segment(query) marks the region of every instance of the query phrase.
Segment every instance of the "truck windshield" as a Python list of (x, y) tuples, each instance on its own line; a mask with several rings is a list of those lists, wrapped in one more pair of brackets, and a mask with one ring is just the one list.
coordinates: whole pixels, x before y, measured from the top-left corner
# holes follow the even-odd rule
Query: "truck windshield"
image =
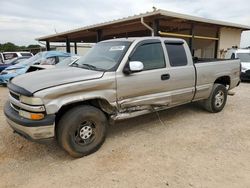
[(250, 63), (250, 53), (237, 53), (238, 58), (240, 58), (241, 62), (245, 62), (246, 64), (246, 62)]
[(113, 70), (120, 62), (128, 49), (131, 42), (125, 41), (111, 41), (109, 42), (104, 42), (98, 43), (84, 56), (79, 59), (79, 60), (72, 64), (72, 66), (88, 69), (102, 71)]

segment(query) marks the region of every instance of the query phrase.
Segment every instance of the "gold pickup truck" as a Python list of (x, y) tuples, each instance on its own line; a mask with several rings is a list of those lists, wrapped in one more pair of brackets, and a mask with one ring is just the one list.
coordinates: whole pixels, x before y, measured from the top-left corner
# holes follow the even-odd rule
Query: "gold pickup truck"
[(207, 110), (214, 113), (219, 112), (223, 109), (226, 103), (228, 90), (238, 86), (240, 82), (240, 63), (239, 59), (231, 60), (196, 60), (194, 63), (188, 46), (185, 41), (181, 39), (154, 37), (143, 37), (139, 38), (133, 38), (115, 39), (99, 42), (83, 57), (69, 67), (51, 69), (25, 74), (12, 79), (8, 84), (9, 92), (9, 100), (6, 104), (4, 111), (8, 122), (15, 132), (29, 139), (37, 141), (56, 138), (59, 144), (63, 148), (73, 157), (81, 157), (94, 152), (104, 143), (109, 120), (117, 120), (129, 118), (148, 113), (166, 109), (179, 105), (196, 101), (200, 101)]

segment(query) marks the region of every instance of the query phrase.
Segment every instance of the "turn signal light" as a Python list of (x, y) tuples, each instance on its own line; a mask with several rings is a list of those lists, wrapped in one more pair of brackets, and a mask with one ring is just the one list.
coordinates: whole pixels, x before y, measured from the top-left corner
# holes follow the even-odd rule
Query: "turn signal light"
[(19, 115), (28, 119), (35, 120), (40, 120), (44, 118), (46, 116), (42, 113), (33, 113), (21, 110), (19, 111)]
[(44, 114), (38, 113), (40, 114), (33, 114), (33, 112), (30, 116), (30, 119), (35, 120), (39, 120), (44, 118)]

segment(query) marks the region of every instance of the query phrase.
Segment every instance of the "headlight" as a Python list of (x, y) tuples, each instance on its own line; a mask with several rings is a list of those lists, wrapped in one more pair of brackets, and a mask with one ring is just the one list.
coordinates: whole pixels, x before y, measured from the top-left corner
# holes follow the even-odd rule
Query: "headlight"
[(35, 120), (40, 120), (44, 118), (44, 114), (40, 113), (33, 113), (21, 110), (19, 110), (19, 115), (28, 119)]
[(36, 97), (32, 97), (20, 96), (20, 101), (23, 103), (33, 105), (43, 105), (43, 101), (39, 98)]
[(11, 74), (16, 73), (16, 69), (12, 69), (14, 70), (8, 70), (4, 71), (8, 74)]

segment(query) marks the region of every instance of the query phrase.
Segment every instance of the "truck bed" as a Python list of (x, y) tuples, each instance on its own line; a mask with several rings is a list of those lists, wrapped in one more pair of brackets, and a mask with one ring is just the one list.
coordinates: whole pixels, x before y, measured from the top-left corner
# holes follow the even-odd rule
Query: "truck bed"
[(228, 78), (230, 82), (230, 87), (227, 89), (229, 89), (233, 88), (237, 86), (239, 82), (240, 66), (240, 60), (238, 59), (220, 59), (218, 60), (212, 59), (209, 61), (198, 61), (198, 62), (194, 64), (196, 71), (196, 94), (194, 99), (197, 100), (208, 97), (215, 81), (214, 78), (226, 77)]
[(232, 59), (224, 59), (210, 58), (198, 58), (194, 57), (193, 60), (193, 61), (195, 64), (200, 63), (217, 62), (220, 61), (227, 61)]

